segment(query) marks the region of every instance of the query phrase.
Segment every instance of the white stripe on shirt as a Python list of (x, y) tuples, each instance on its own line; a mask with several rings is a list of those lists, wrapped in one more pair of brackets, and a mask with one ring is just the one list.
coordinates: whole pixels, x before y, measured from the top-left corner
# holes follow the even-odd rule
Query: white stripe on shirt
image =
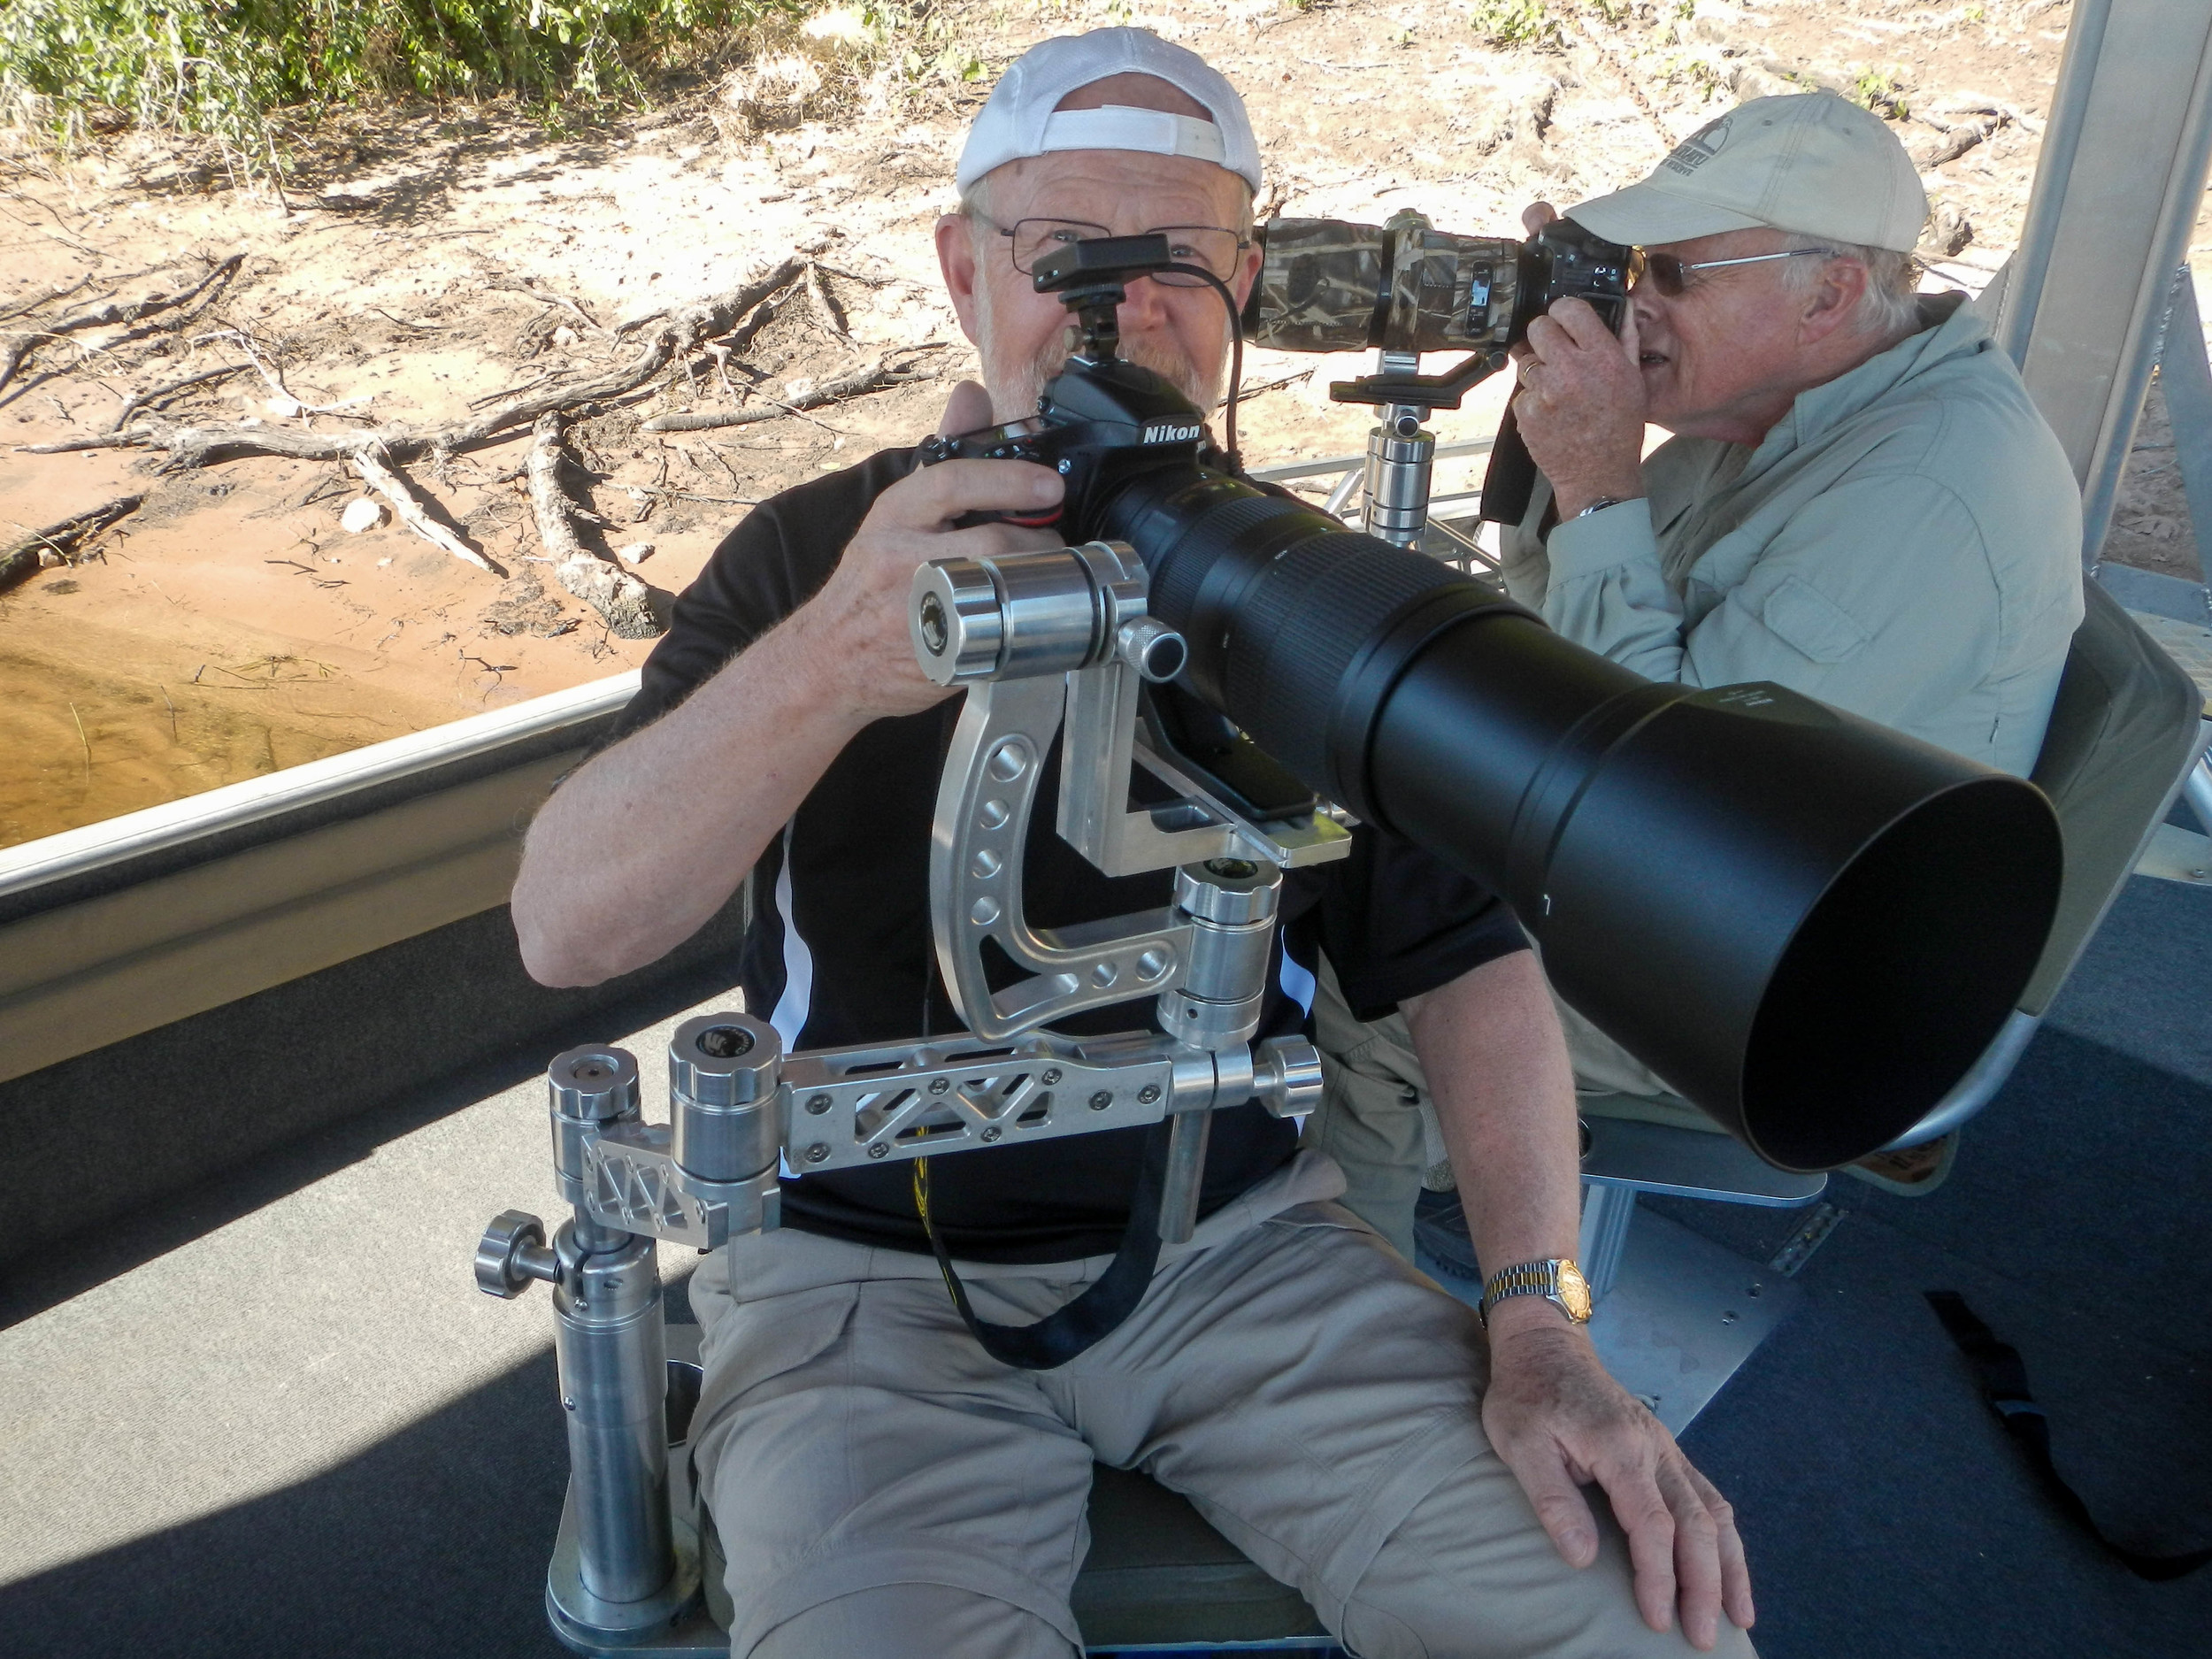
[(769, 1022), (780, 1036), (786, 1054), (796, 1051), (799, 1037), (810, 1018), (813, 971), (812, 952), (795, 928), (792, 882), (792, 825), (786, 824), (781, 862), (773, 895), (783, 933), (783, 959), (787, 983)]

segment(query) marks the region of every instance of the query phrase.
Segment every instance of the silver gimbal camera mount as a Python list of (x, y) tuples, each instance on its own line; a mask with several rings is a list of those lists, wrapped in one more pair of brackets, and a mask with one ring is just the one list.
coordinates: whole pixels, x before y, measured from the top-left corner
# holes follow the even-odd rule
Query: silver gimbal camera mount
[[(1317, 1106), (1322, 1079), (1316, 1049), (1295, 1037), (1251, 1043), (1261, 1018), (1283, 870), (1345, 856), (1350, 833), (1325, 808), (1256, 824), (1146, 741), (1139, 717), (1142, 686), (1181, 672), (1184, 641), (1147, 612), (1145, 566), (1125, 545), (1097, 541), (1054, 551), (935, 563), (917, 572), (909, 621), (918, 662), (935, 683), (965, 687), (965, 702), (941, 778), (933, 826), (930, 896), (938, 964), (968, 1030), (956, 1036), (784, 1054), (774, 1028), (741, 1012), (707, 1014), (680, 1025), (668, 1051), (668, 1121), (644, 1120), (636, 1060), (617, 1047), (585, 1046), (557, 1056), (548, 1074), (555, 1170), (573, 1214), (549, 1239), (538, 1217), (511, 1210), (495, 1219), (475, 1253), (479, 1287), (511, 1299), (538, 1279), (550, 1284), (572, 1473), (547, 1586), (548, 1617), (569, 1647), (595, 1655), (669, 1651), (672, 1629), (696, 1615), (702, 1579), (695, 1526), (671, 1502), (667, 1359), (657, 1242), (707, 1249), (778, 1225), (782, 1169), (803, 1174), (1172, 1121), (1157, 1233), (1164, 1242), (1187, 1240), (1195, 1223), (1210, 1110), (1256, 1099), (1280, 1116)], [(1033, 801), (1054, 737), (1064, 733), (1057, 832), (1108, 876), (1173, 868), (1173, 902), (1162, 909), (1057, 930), (1032, 926), (1022, 900), (1023, 856)], [(1162, 1029), (1076, 1039), (1044, 1028), (1079, 1011), (1150, 997)], [(1164, 805), (1131, 806), (1133, 766), (1165, 785)], [(987, 944), (1022, 974), (994, 990), (987, 973)]]

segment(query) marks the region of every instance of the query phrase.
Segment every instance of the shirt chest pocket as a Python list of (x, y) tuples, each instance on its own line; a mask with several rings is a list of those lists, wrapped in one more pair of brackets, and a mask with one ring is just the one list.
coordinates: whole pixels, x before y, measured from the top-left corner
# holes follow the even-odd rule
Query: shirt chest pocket
[(1768, 629), (1809, 659), (1823, 664), (1840, 663), (1865, 647), (1872, 637), (1865, 627), (1839, 606), (1805, 580), (1789, 575), (1767, 595), (1758, 613)]

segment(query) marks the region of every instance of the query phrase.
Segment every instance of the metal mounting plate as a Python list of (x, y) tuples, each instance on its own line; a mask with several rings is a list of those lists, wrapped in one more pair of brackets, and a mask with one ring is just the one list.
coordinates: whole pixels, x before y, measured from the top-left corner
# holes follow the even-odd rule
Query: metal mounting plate
[(964, 1035), (937, 1044), (864, 1045), (795, 1054), (783, 1064), (787, 1157), (802, 1174), (1028, 1140), (1042, 1140), (1155, 1123), (1180, 1103), (1187, 1110), (1213, 1102), (1214, 1057), (1172, 1046), (1166, 1038), (1146, 1033), (1082, 1041), (1034, 1032), (1009, 1042), (989, 1043)]

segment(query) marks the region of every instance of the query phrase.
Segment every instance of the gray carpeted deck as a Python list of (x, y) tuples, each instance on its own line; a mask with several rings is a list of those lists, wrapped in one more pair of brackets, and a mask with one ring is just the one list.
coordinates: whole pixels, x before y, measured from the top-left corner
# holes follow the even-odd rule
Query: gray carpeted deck
[[(508, 1305), (480, 1296), (468, 1277), (474, 1238), (498, 1209), (553, 1210), (539, 1079), (480, 1071), (315, 1137), (97, 1237), (81, 1237), (0, 1290), (0, 1647), (6, 1655), (554, 1655), (539, 1596), (565, 1471), (543, 1293)], [(1809, 1300), (1692, 1430), (1690, 1448), (1741, 1507), (1760, 1587), (1762, 1650), (1772, 1659), (2189, 1655), (2207, 1651), (2212, 1570), (2169, 1586), (2140, 1585), (2070, 1530), (2027, 1478), (1918, 1294), (1953, 1286), (2024, 1353), (2068, 1471), (2108, 1522), (2168, 1548), (2204, 1541), (2212, 1523), (2212, 890), (2135, 881), (2006, 1093), (1973, 1129), (1950, 1184), (1930, 1200), (1904, 1202), (1843, 1180), (1831, 1193), (1847, 1216), (1801, 1274)], [(1793, 1224), (1774, 1213), (1659, 1203), (1680, 1220), (1763, 1260)], [(677, 1012), (636, 1010), (648, 1070)]]

